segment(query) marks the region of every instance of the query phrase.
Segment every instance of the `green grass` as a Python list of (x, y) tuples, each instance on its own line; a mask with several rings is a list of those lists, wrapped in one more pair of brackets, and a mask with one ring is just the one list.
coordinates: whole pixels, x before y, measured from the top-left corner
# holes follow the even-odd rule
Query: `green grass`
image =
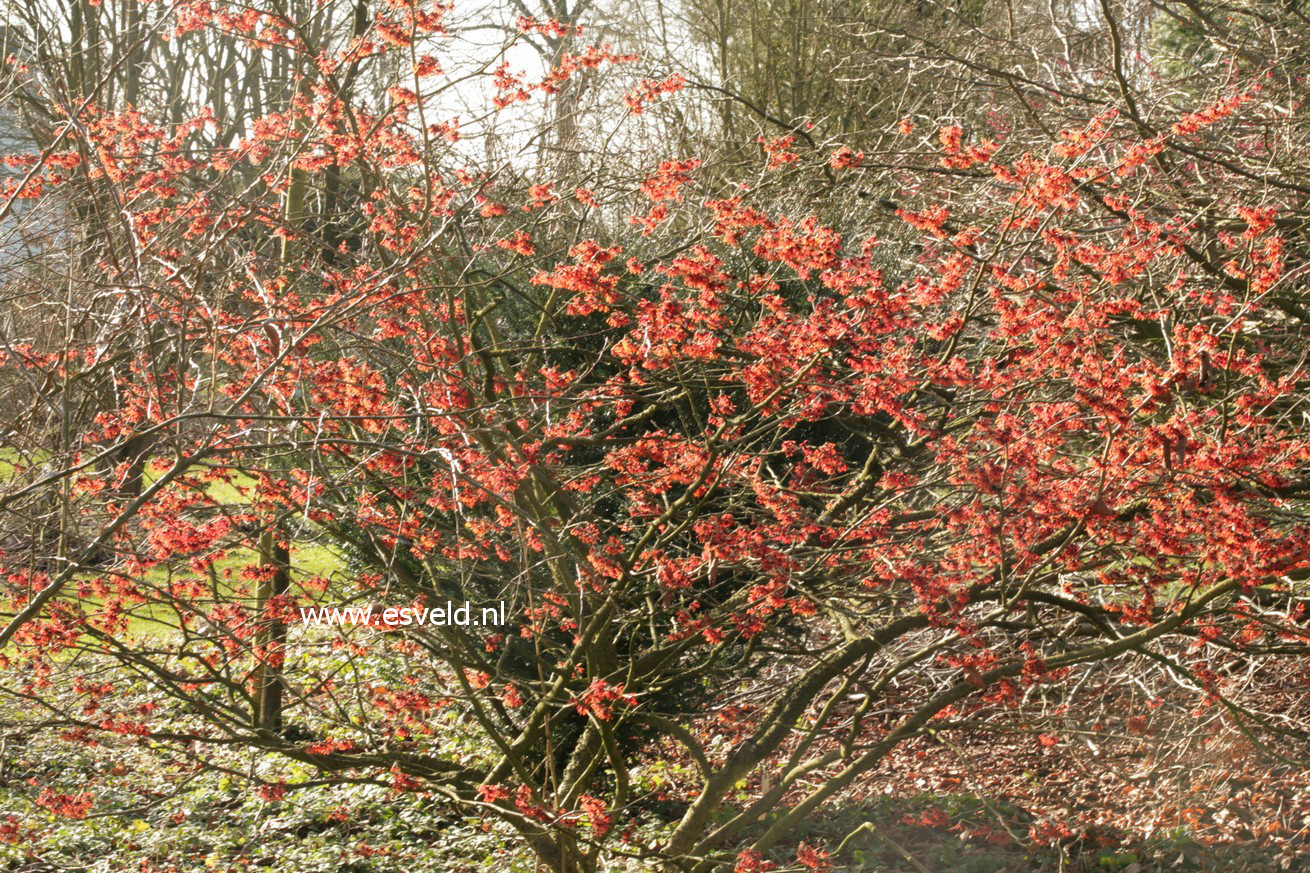
[(25, 470), (44, 462), (49, 453), (43, 450), (25, 453), (12, 446), (0, 446), (0, 482), (13, 479), (21, 467)]
[[(241, 578), (241, 569), (259, 562), (258, 552), (252, 543), (248, 545), (233, 545), (203, 575), (192, 569), (181, 560), (167, 561), (151, 568), (142, 575), (139, 581), (146, 592), (165, 588), (171, 578), (192, 578), (205, 582), (213, 593), (212, 603), (251, 598), (250, 591), (240, 594), (241, 588), (253, 589), (253, 584)], [(291, 543), (291, 572), (293, 592), (301, 580), (311, 577), (336, 578), (345, 568), (344, 558), (325, 543), (302, 541)], [(177, 613), (166, 600), (153, 598), (128, 610), (127, 636), (148, 638), (166, 635), (176, 628)], [(204, 493), (221, 511), (238, 511), (250, 501), (249, 493), (257, 480), (248, 475), (236, 472), (229, 479), (204, 483)], [(0, 479), (12, 477), (17, 467), (14, 461), (18, 454), (13, 448), (0, 448)], [(144, 479), (147, 486), (160, 475), (148, 465)], [(80, 575), (83, 580), (95, 577), (93, 572)], [(93, 602), (85, 605), (93, 612), (97, 605)], [(202, 609), (206, 606), (203, 602), (192, 606)]]
[[(241, 579), (240, 574), (244, 567), (259, 563), (258, 551), (250, 547), (228, 549), (224, 556), (213, 564), (211, 580), (217, 583), (212, 603), (216, 603), (238, 599), (251, 600), (254, 584)], [(299, 581), (311, 577), (335, 578), (345, 567), (344, 559), (327, 546), (317, 543), (293, 545), (291, 556), (292, 591), (297, 591)], [(131, 609), (126, 634), (135, 637), (155, 637), (167, 634), (176, 626), (176, 612), (167, 601), (153, 600)], [(141, 580), (148, 589), (166, 586), (171, 572), (197, 579), (199, 575), (188, 568), (180, 571), (175, 567), (159, 565), (146, 572)], [(244, 597), (236, 593), (243, 584), (249, 590)], [(192, 605), (203, 608), (204, 602)]]

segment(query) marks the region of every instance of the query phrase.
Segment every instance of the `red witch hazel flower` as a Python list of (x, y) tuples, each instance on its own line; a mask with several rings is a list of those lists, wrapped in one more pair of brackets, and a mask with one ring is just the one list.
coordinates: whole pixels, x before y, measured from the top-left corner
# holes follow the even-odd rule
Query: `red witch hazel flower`
[(653, 201), (681, 201), (680, 188), (691, 181), (690, 173), (702, 164), (697, 158), (683, 161), (662, 160), (655, 174), (646, 180), (641, 187), (641, 192)]
[(53, 813), (58, 816), (73, 819), (84, 819), (93, 805), (93, 799), (91, 793), (83, 792), (76, 795), (72, 795), (56, 792), (52, 788), (47, 787), (42, 789), (35, 801), (36, 805)]
[(524, 231), (518, 231), (511, 238), (499, 240), (497, 246), (524, 256), (531, 256), (535, 251), (535, 247), (529, 235)]
[(509, 790), (502, 785), (490, 784), (479, 786), (480, 800), (485, 803), (494, 803), (498, 801), (509, 797)]
[(829, 166), (834, 169), (842, 170), (855, 168), (859, 166), (863, 163), (865, 157), (863, 152), (856, 153), (849, 146), (843, 146), (832, 154), (829, 159)]
[(287, 792), (287, 787), (285, 782), (279, 782), (262, 785), (258, 792), (260, 799), (266, 802), (274, 802), (282, 800), (285, 796)]
[(637, 701), (634, 695), (625, 694), (623, 684), (612, 685), (601, 679), (595, 679), (583, 694), (572, 701), (578, 712), (584, 716), (591, 715), (602, 721), (609, 721), (613, 716), (614, 704), (635, 705)]
[(776, 865), (763, 859), (762, 854), (750, 849), (740, 852), (733, 873), (765, 873), (776, 869)]
[(685, 86), (685, 79), (680, 75), (675, 74), (661, 81), (644, 79), (624, 97), (624, 102), (633, 114), (638, 115), (643, 113), (647, 104), (654, 102), (662, 96), (680, 91)]
[(607, 806), (604, 801), (588, 794), (583, 794), (580, 802), (590, 824), (597, 837), (603, 836), (612, 828), (612, 818), (609, 814)]
[(767, 169), (776, 170), (788, 164), (796, 162), (799, 158), (796, 154), (788, 150), (794, 142), (794, 136), (783, 136), (769, 139), (760, 136), (759, 141), (768, 159)]
[(832, 869), (828, 861), (829, 855), (828, 851), (818, 850), (802, 842), (798, 848), (797, 861), (804, 867), (817, 873), (826, 873)]
[(604, 265), (621, 252), (619, 247), (605, 248), (593, 241), (585, 241), (572, 247), (569, 253), (575, 263), (556, 266), (555, 271), (539, 273), (532, 278), (533, 283), (574, 292), (576, 296), (567, 304), (566, 311), (571, 315), (585, 315), (598, 311), (608, 311), (609, 306), (618, 300), (617, 289), (619, 277), (603, 274)]

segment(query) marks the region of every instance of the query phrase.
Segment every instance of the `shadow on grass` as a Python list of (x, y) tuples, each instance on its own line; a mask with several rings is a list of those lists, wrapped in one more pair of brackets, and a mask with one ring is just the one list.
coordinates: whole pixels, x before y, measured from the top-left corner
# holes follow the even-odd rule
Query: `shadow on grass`
[(833, 871), (867, 871), (871, 873), (1014, 873), (1119, 871), (1123, 873), (1153, 873), (1157, 871), (1205, 871), (1209, 873), (1273, 873), (1277, 871), (1310, 869), (1310, 856), (1292, 856), (1284, 849), (1257, 843), (1204, 845), (1192, 839), (1184, 827), (1150, 833), (1133, 833), (1111, 828), (1073, 831), (1057, 822), (1038, 818), (1008, 800), (965, 794), (939, 795), (923, 794), (911, 797), (882, 796), (865, 803), (853, 803), (812, 818), (808, 830), (794, 834), (790, 842), (829, 847)]

